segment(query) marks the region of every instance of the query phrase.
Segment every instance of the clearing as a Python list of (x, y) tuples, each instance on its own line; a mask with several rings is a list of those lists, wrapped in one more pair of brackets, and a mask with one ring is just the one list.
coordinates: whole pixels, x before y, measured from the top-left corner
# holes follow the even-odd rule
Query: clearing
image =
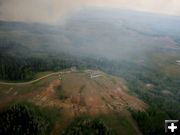
[(94, 75), (97, 77), (91, 77), (87, 71), (77, 71), (73, 72), (69, 71), (63, 72), (51, 73), (45, 76), (35, 80), (29, 82), (21, 83), (0, 83), (0, 109), (12, 103), (16, 102), (25, 101), (33, 103), (41, 107), (53, 107), (61, 109), (63, 117), (59, 120), (57, 122), (52, 132), (52, 135), (60, 134), (65, 128), (73, 119), (74, 117), (84, 115), (97, 116), (101, 116), (108, 124), (112, 128), (118, 132), (118, 134), (126, 135), (131, 134), (137, 135), (141, 134), (135, 122), (131, 116), (127, 109), (131, 108), (138, 111), (145, 111), (147, 105), (142, 101), (136, 97), (128, 94), (128, 90), (124, 84), (122, 80), (116, 77), (108, 75), (102, 72), (98, 73), (92, 70), (90, 71), (97, 74)]

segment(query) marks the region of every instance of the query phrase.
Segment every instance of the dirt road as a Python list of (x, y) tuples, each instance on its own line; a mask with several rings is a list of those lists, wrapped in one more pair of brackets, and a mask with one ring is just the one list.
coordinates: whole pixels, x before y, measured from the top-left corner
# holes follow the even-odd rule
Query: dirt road
[(63, 71), (65, 72), (61, 72), (51, 73), (47, 75), (42, 77), (35, 80), (29, 81), (27, 82), (15, 83), (1, 82), (0, 81), (0, 85), (25, 85), (34, 83), (46, 78), (51, 76), (60, 74), (71, 73), (71, 71)]

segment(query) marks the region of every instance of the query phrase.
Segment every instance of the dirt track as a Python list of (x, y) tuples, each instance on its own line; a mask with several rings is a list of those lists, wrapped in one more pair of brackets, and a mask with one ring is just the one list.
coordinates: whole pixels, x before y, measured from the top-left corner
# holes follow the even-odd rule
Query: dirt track
[(4, 82), (0, 82), (0, 85), (25, 85), (34, 83), (46, 78), (54, 75), (62, 74), (67, 73), (71, 73), (71, 71), (64, 71), (66, 72), (61, 72), (51, 73), (47, 75), (42, 77), (35, 80), (30, 81), (26, 82), (18, 83), (12, 83)]
[[(91, 78), (88, 73), (84, 72), (78, 72), (66, 71), (62, 72), (58, 72), (49, 74), (32, 81), (20, 83), (6, 83), (0, 82), (0, 95), (1, 99), (0, 106), (2, 108), (17, 100), (22, 101), (27, 101), (35, 104), (42, 107), (54, 107), (60, 109), (63, 116), (62, 120), (57, 121), (56, 125), (53, 130), (52, 135), (60, 134), (67, 125), (61, 123), (69, 123), (75, 116), (86, 114), (94, 116), (101, 114), (106, 115), (113, 114), (115, 111), (119, 114), (125, 113), (125, 116), (128, 120), (129, 124), (136, 127), (136, 125), (131, 121), (131, 117), (126, 114), (126, 109), (129, 107), (135, 110), (140, 111), (144, 111), (147, 107), (145, 103), (136, 97), (128, 94), (128, 92), (122, 82), (118, 78), (109, 76), (105, 74), (102, 76)], [(67, 98), (61, 99), (59, 98), (58, 93), (59, 91), (63, 91), (63, 95)], [(135, 129), (136, 132), (140, 133), (139, 129)], [(61, 86), (61, 89), (57, 89), (58, 86)], [(61, 79), (58, 78), (61, 77)]]

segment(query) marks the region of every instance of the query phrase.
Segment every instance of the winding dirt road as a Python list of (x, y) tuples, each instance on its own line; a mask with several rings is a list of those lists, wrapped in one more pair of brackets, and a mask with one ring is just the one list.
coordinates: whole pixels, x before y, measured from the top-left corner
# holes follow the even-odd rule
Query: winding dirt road
[(29, 81), (27, 82), (15, 83), (1, 82), (0, 81), (0, 85), (25, 85), (34, 83), (46, 78), (51, 76), (60, 74), (71, 73), (71, 71), (63, 71), (65, 72), (61, 72), (51, 73), (47, 75), (42, 77), (35, 80)]

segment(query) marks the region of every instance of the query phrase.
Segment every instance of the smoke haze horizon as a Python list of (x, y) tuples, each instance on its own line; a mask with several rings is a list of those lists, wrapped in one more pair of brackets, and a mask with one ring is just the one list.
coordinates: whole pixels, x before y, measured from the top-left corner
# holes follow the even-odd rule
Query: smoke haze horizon
[(166, 0), (145, 0), (147, 1), (141, 0), (88, 0), (78, 0), (74, 1), (70, 0), (34, 0), (28, 1), (30, 0), (1, 0), (0, 3), (0, 20), (11, 21), (35, 22), (40, 23), (55, 24), (63, 22), (69, 15), (87, 7), (114, 8), (135, 10), (168, 15), (173, 15), (180, 16), (180, 1), (176, 0), (170, 0), (172, 1)]

